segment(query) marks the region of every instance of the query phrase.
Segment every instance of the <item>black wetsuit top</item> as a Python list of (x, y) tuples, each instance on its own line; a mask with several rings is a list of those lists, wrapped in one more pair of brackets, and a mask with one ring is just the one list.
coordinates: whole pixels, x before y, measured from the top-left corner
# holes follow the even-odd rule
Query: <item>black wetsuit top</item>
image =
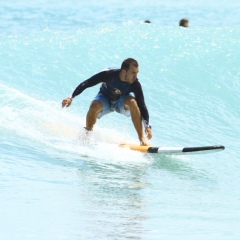
[(149, 115), (148, 110), (145, 103), (142, 89), (141, 84), (138, 79), (138, 78), (131, 84), (121, 81), (119, 76), (120, 74), (120, 69), (107, 69), (105, 70), (100, 72), (96, 74), (90, 78), (79, 84), (72, 94), (72, 98), (73, 98), (81, 93), (87, 88), (94, 86), (100, 83), (102, 83), (99, 93), (102, 93), (105, 97), (111, 101), (116, 101), (122, 97), (123, 96), (127, 95), (131, 92), (135, 94), (134, 95), (141, 113), (143, 122), (145, 127), (149, 126)]

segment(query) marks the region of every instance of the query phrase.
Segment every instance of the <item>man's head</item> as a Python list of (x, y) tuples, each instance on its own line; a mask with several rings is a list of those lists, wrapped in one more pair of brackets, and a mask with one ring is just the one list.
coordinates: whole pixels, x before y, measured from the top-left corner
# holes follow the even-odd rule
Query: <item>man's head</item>
[(122, 62), (121, 69), (120, 79), (123, 81), (127, 82), (131, 84), (132, 83), (136, 80), (138, 72), (139, 72), (139, 65), (138, 63), (135, 59), (131, 58), (127, 58)]

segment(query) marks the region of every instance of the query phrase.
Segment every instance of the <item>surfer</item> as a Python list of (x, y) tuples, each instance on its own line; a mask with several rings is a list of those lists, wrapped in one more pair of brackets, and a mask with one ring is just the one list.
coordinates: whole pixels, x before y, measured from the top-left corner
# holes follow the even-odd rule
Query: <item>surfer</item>
[(68, 107), (71, 105), (73, 98), (82, 93), (85, 89), (96, 85), (102, 83), (100, 90), (90, 105), (86, 118), (86, 125), (85, 129), (88, 131), (92, 130), (97, 119), (99, 119), (106, 114), (115, 111), (126, 116), (131, 116), (132, 121), (136, 130), (141, 145), (145, 146), (149, 145), (144, 135), (143, 127), (144, 125), (146, 136), (149, 141), (152, 137), (152, 130), (149, 121), (149, 115), (147, 107), (145, 103), (141, 84), (138, 79), (137, 76), (139, 72), (139, 64), (134, 58), (128, 58), (123, 61), (120, 69), (114, 68), (108, 68), (96, 74), (79, 84), (73, 92), (71, 96), (62, 101), (62, 107)]

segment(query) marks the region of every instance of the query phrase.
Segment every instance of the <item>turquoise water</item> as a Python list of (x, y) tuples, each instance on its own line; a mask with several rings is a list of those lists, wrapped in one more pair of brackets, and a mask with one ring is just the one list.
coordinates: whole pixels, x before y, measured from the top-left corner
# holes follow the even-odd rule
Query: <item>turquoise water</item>
[[(67, 0), (61, 2), (36, 0), (34, 3), (27, 1), (0, 2), (1, 29), (0, 40), (0, 191), (0, 239), (137, 239), (240, 239), (239, 145), (240, 125), (240, 72), (239, 68), (240, 48), (239, 2), (215, 1), (211, 2), (151, 1), (140, 3), (136, 1), (105, 1), (101, 3), (94, 0), (78, 2)], [(130, 119), (114, 113), (99, 120), (91, 136), (87, 140), (84, 134), (85, 118), (90, 102), (98, 91), (99, 86), (88, 89), (75, 99), (71, 107), (67, 109), (61, 109), (61, 101), (71, 93), (79, 83), (106, 67), (119, 67), (123, 59), (134, 56), (140, 63), (139, 78), (142, 84), (154, 134), (151, 144), (155, 146), (179, 146), (183, 147), (222, 144), (227, 148), (219, 153), (178, 156), (148, 155), (116, 147), (121, 142), (138, 143), (136, 134)], [(190, 18), (190, 28), (178, 28), (178, 20), (183, 17)], [(146, 19), (152, 20), (152, 24), (143, 24)]]

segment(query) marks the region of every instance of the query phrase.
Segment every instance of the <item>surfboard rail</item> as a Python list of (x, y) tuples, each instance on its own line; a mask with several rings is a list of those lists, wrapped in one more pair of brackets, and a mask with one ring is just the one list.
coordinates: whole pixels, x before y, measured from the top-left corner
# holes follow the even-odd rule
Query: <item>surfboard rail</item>
[(128, 144), (120, 144), (120, 147), (132, 149), (131, 150), (142, 152), (145, 153), (153, 153), (172, 154), (181, 154), (200, 153), (210, 153), (224, 150), (226, 148), (222, 145), (203, 146), (195, 147), (163, 147), (165, 146), (160, 147), (144, 146)]

